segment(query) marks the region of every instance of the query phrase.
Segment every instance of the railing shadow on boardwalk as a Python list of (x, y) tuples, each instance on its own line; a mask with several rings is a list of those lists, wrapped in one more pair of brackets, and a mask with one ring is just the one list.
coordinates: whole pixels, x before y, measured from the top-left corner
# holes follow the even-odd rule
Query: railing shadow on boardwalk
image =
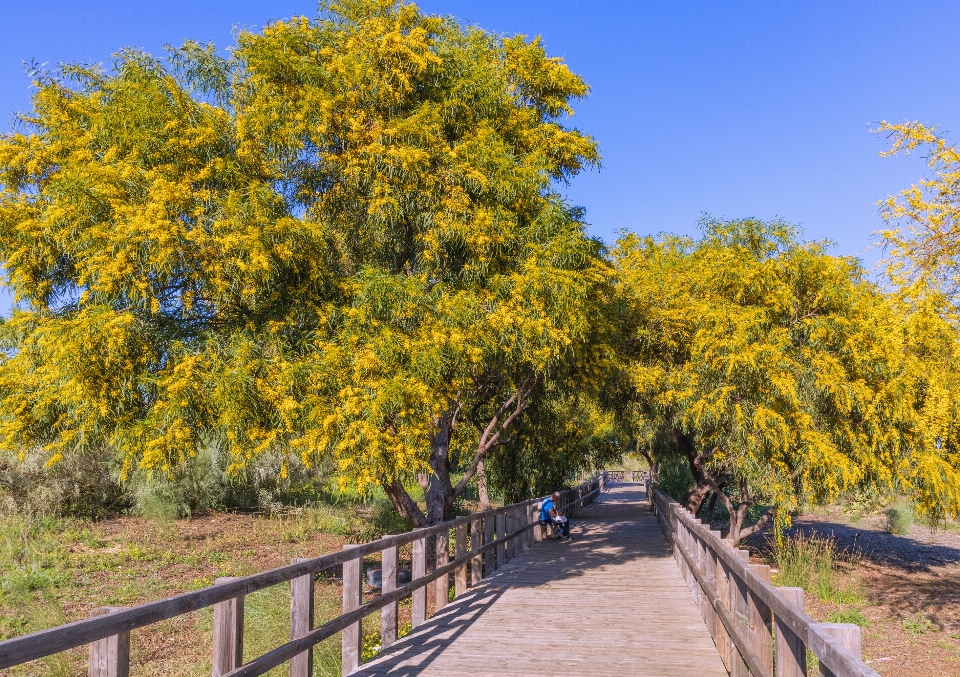
[[(580, 577), (592, 571), (645, 558), (662, 558), (669, 555), (669, 550), (658, 529), (655, 539), (641, 539), (637, 521), (644, 516), (654, 522), (641, 484), (636, 492), (624, 491), (630, 484), (611, 483), (610, 489), (616, 492), (616, 503), (608, 493), (571, 518), (573, 542), (546, 540), (536, 544), (533, 549), (499, 569), (396, 644), (380, 653), (372, 663), (363, 665), (354, 675), (361, 677), (389, 674), (399, 677), (413, 677), (420, 674), (445, 651), (504, 594), (511, 588), (546, 587), (552, 582)], [(542, 623), (543, 619), (530, 618), (530, 624)]]

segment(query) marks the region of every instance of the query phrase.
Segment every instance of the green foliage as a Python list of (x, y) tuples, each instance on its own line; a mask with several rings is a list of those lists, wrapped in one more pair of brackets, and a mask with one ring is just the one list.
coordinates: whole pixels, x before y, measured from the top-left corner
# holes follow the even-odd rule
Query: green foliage
[(912, 635), (917, 636), (923, 635), (936, 629), (932, 621), (924, 615), (919, 615), (915, 618), (902, 621), (901, 626), (905, 631)]
[(689, 490), (693, 487), (695, 483), (686, 458), (678, 456), (667, 456), (660, 463), (657, 469), (657, 480), (659, 488), (675, 500), (680, 501)]
[(128, 498), (117, 479), (117, 470), (110, 454), (103, 449), (90, 449), (72, 456), (61, 463), (46, 468), (46, 455), (41, 449), (32, 448), (19, 456), (0, 451), (0, 516), (73, 516), (91, 519), (98, 519), (125, 509), (129, 504)]
[(861, 627), (867, 627), (873, 624), (871, 622), (860, 609), (853, 608), (834, 612), (828, 615), (828, 622), (833, 623), (844, 623), (855, 624)]
[(783, 539), (781, 543), (775, 546), (774, 557), (778, 571), (777, 584), (786, 587), (799, 587), (816, 595), (820, 600), (841, 603), (862, 603), (862, 595), (855, 589), (848, 586), (844, 586), (837, 571), (838, 555), (834, 540), (815, 535), (807, 536), (798, 534)]
[(908, 534), (914, 523), (915, 516), (913, 506), (907, 501), (901, 499), (885, 511), (886, 519), (886, 529), (889, 533), (902, 536)]
[(557, 392), (598, 388), (612, 351), (604, 347), (609, 274), (599, 242), (587, 236), (582, 211), (567, 206), (554, 185), (599, 162), (596, 143), (566, 122), (589, 87), (536, 39), (505, 37), (424, 13), (404, 1), (348, 0), (320, 3), (318, 17), (275, 22), (258, 33), (241, 31), (230, 60), (190, 41), (161, 60), (134, 49), (116, 54), (111, 69), (73, 65), (35, 74), (34, 110), (19, 119), (19, 132), (0, 136), (0, 258), (18, 306), (0, 330), (0, 443), (9, 450), (43, 447), (51, 464), (89, 448), (109, 448), (119, 454), (121, 479), (148, 472), (153, 483), (140, 503), (180, 515), (212, 494), (183, 465), (205, 465), (204, 448), (217, 445), (232, 478), (265, 454), (281, 458), (278, 475), (284, 479), (293, 464), (331, 463), (345, 484), (396, 488), (423, 471), (444, 491), (448, 458), (431, 460), (431, 446), (478, 458), (509, 436), (505, 431), (551, 381)]
[(729, 475), (743, 490), (736, 500), (745, 506), (758, 502), (776, 506), (781, 528), (789, 525), (789, 513), (807, 503), (829, 501), (858, 486), (886, 495), (901, 489), (932, 515), (960, 510), (960, 479), (956, 421), (958, 341), (942, 300), (932, 296), (910, 299), (886, 294), (868, 279), (856, 259), (828, 255), (824, 244), (801, 242), (796, 228), (782, 222), (704, 220), (702, 238), (623, 236), (611, 253), (620, 283), (617, 290), (623, 318), (625, 369), (630, 391), (621, 410), (622, 426), (658, 457), (676, 453), (700, 457), (705, 469), (715, 476)]

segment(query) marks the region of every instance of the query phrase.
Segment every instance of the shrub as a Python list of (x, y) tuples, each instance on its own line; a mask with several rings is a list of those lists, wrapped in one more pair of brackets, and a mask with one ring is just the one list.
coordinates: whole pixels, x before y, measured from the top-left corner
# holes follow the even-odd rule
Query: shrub
[(657, 472), (657, 484), (661, 490), (676, 501), (680, 501), (689, 490), (694, 486), (695, 482), (686, 459), (679, 456), (669, 456), (660, 463)]
[(112, 456), (107, 450), (87, 451), (68, 455), (58, 462), (47, 467), (47, 455), (41, 448), (33, 448), (20, 454), (0, 453), (0, 516), (42, 516), (46, 517), (71, 516), (92, 519), (101, 518), (124, 509), (129, 505), (120, 485)]
[(886, 530), (890, 533), (896, 535), (904, 535), (908, 534), (914, 522), (914, 513), (913, 506), (905, 500), (898, 501), (886, 511)]

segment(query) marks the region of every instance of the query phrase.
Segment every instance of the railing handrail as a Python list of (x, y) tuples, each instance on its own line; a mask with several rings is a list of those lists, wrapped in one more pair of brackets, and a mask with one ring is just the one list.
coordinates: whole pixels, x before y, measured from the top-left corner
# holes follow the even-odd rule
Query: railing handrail
[[(671, 511), (730, 570), (787, 626), (820, 661), (840, 677), (879, 677), (878, 673), (872, 669), (845, 647), (834, 637), (823, 631), (820, 624), (802, 610), (797, 608), (781, 595), (773, 585), (762, 578), (746, 563), (737, 557), (735, 550), (728, 546), (715, 534), (675, 501), (657, 488), (652, 488), (652, 503), (659, 512)], [(749, 645), (739, 646), (743, 641), (737, 627), (728, 627), (728, 620), (720, 615), (728, 633), (734, 640), (742, 654), (753, 652)], [(674, 537), (676, 533), (669, 521), (665, 520), (666, 525), (672, 530), (671, 538), (686, 558), (696, 576), (699, 572), (682, 541)], [(716, 599), (710, 599), (711, 604), (716, 607)], [(702, 588), (705, 581), (698, 580)]]
[[(307, 575), (313, 575), (334, 566), (439, 534), (476, 521), (505, 514), (539, 502), (542, 498), (536, 498), (471, 514), (397, 535), (385, 536), (377, 540), (244, 577), (105, 614), (30, 633), (0, 642), (0, 670), (58, 653), (191, 612)], [(412, 581), (395, 592), (406, 591), (399, 599), (443, 576), (450, 565), (444, 567)], [(485, 545), (478, 549), (482, 552), (508, 541), (536, 526), (539, 520)], [(369, 606), (368, 613), (377, 609), (378, 598), (354, 611), (339, 616), (312, 633), (333, 624), (339, 625), (330, 635), (342, 629), (339, 621), (348, 616), (352, 617)], [(582, 501), (602, 489), (602, 473), (573, 489), (580, 489), (599, 482), (597, 489), (564, 505), (561, 509)], [(470, 558), (464, 555), (455, 561), (460, 566)], [(241, 671), (247, 666), (241, 666), (235, 673), (247, 675), (252, 673)], [(391, 601), (383, 599), (383, 607)], [(470, 556), (476, 557), (478, 553), (471, 551)], [(354, 620), (342, 624), (345, 628)]]

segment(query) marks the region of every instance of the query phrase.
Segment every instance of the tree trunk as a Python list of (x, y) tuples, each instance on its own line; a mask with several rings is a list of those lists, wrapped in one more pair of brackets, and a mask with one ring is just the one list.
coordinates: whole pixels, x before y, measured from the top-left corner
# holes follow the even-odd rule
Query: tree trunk
[(699, 512), (703, 502), (711, 491), (711, 487), (705, 476), (700, 455), (695, 448), (692, 438), (679, 431), (675, 431), (675, 436), (688, 461), (691, 472), (696, 483), (694, 487), (684, 496), (680, 502), (688, 511), (695, 515)]
[(453, 486), (450, 480), (450, 466), (449, 451), (452, 422), (452, 413), (445, 413), (438, 422), (436, 431), (431, 440), (430, 466), (432, 471), (427, 479), (428, 483), (425, 489), (426, 513), (426, 521), (428, 525), (435, 524), (450, 519), (452, 515), (455, 495)]
[(492, 507), (489, 500), (488, 491), (487, 478), (485, 472), (485, 465), (483, 460), (481, 460), (478, 465), (477, 471), (478, 483), (478, 496), (481, 510), (488, 510)]
[[(735, 544), (747, 537), (762, 530), (776, 515), (777, 507), (772, 508), (762, 515), (756, 523), (746, 528), (742, 527), (750, 507), (757, 502), (755, 497), (750, 494), (749, 487), (746, 480), (741, 478), (739, 482), (739, 500), (736, 505), (721, 491), (719, 495), (727, 507), (729, 515), (729, 530), (727, 535)], [(708, 481), (712, 480), (708, 473)]]

